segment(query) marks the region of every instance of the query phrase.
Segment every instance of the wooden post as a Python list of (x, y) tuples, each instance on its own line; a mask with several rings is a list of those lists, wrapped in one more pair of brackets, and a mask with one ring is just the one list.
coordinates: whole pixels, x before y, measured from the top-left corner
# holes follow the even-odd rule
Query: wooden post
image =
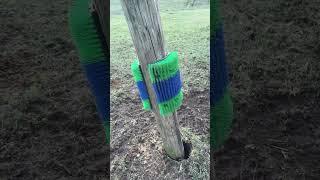
[(92, 0), (91, 4), (91, 8), (93, 12), (97, 14), (99, 21), (99, 27), (105, 41), (105, 42), (102, 43), (105, 43), (106, 47), (105, 47), (109, 55), (109, 49), (110, 31), (110, 4), (109, 0)]
[(122, 6), (136, 51), (146, 83), (152, 106), (152, 110), (156, 117), (166, 153), (173, 159), (180, 159), (184, 158), (184, 148), (177, 122), (178, 122), (178, 117), (176, 112), (167, 117), (160, 116), (159, 109), (156, 102), (156, 96), (151, 83), (150, 77), (148, 76), (147, 65), (166, 56), (164, 38), (161, 25), (158, 4), (158, 0), (121, 0)]

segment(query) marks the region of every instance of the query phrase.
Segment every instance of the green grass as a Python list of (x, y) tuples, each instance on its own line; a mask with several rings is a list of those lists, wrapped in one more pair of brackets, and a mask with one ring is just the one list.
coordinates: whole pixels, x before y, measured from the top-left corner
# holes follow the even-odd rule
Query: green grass
[[(210, 13), (209, 6), (198, 8), (174, 10), (160, 10), (161, 19), (166, 43), (166, 51), (178, 51), (180, 59), (179, 60), (182, 76), (184, 83), (183, 87), (185, 92), (188, 92), (191, 87), (195, 90), (198, 89), (208, 89), (209, 85), (209, 38), (210, 28), (209, 15)], [(112, 14), (111, 19), (111, 35), (110, 39), (111, 47), (111, 79), (121, 79), (121, 87), (114, 91), (112, 90), (111, 95), (117, 95), (113, 93), (122, 93), (134, 85), (130, 70), (130, 65), (136, 57), (135, 51), (131, 37), (129, 33), (127, 24), (123, 15)], [(112, 9), (117, 9), (119, 5), (111, 5)]]
[[(197, 2), (194, 7), (190, 7), (190, 0), (160, 0), (159, 3), (161, 11), (169, 11), (176, 10), (189, 9), (204, 8), (208, 8), (209, 6), (209, 1), (207, 0), (197, 0)], [(113, 15), (119, 15), (123, 13), (121, 6), (120, 0), (111, 0), (110, 3), (111, 5), (110, 10), (110, 14)]]

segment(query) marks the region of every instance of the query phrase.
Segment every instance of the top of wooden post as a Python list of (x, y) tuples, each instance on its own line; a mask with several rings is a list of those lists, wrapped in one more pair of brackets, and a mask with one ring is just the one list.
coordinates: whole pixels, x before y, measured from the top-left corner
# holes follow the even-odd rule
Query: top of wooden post
[(109, 0), (92, 0), (91, 7), (92, 11), (96, 12), (99, 17), (100, 26), (106, 42), (105, 42), (107, 45), (109, 50), (110, 32), (110, 5)]

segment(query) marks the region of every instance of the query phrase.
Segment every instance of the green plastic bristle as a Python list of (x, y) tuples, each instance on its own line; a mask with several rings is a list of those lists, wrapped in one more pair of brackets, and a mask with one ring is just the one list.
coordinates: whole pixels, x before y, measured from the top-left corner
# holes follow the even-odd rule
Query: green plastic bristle
[(110, 142), (110, 124), (108, 120), (106, 120), (104, 124), (105, 135), (106, 139), (106, 143), (109, 144)]
[(144, 111), (145, 110), (151, 110), (151, 104), (149, 99), (145, 100), (142, 101)]
[(89, 5), (92, 0), (73, 0), (71, 8), (69, 12), (69, 26), (71, 33), (71, 35), (74, 41), (79, 53), (81, 63), (87, 64), (92, 63), (99, 61), (105, 58), (101, 41), (99, 37), (98, 32), (95, 25), (94, 20), (89, 10)]
[(219, 5), (220, 6), (219, 0), (211, 0), (210, 5), (210, 20), (211, 32), (210, 30), (211, 34), (210, 37), (213, 38), (214, 38), (215, 32), (216, 31), (218, 27), (221, 22), (221, 18), (219, 10), (220, 9)]
[[(131, 69), (133, 76), (135, 82), (144, 81), (143, 75), (140, 68), (139, 62), (138, 60), (134, 60), (134, 61), (131, 65)], [(149, 99), (145, 99), (147, 100), (142, 100), (143, 109), (146, 110), (151, 110), (151, 104)]]
[(165, 116), (167, 116), (171, 114), (175, 111), (182, 105), (183, 99), (183, 93), (181, 89), (179, 93), (179, 94), (170, 100), (162, 103), (158, 104), (160, 112), (160, 115)]
[(140, 68), (139, 62), (138, 60), (134, 60), (134, 61), (131, 65), (131, 69), (133, 76), (135, 82), (142, 81), (144, 80), (143, 75)]
[(210, 130), (211, 134), (211, 144), (214, 149), (216, 149), (220, 147), (225, 141), (227, 139), (230, 132), (231, 127), (233, 118), (233, 106), (229, 90), (227, 90), (222, 98), (211, 110)]
[(148, 69), (152, 83), (154, 83), (157, 81), (169, 79), (169, 78), (174, 76), (177, 72), (179, 69), (178, 55), (177, 52), (171, 52), (168, 56), (163, 59), (156, 62), (148, 65)]

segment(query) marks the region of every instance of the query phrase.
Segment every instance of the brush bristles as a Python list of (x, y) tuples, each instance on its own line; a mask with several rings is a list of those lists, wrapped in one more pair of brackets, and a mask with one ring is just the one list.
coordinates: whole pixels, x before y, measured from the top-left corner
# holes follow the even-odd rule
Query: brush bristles
[[(176, 52), (171, 52), (167, 57), (152, 64), (148, 64), (148, 70), (157, 98), (157, 103), (160, 111), (160, 115), (166, 116), (172, 113), (176, 110), (181, 106), (183, 100), (182, 83), (180, 78), (180, 74), (178, 60), (178, 56)], [(135, 60), (131, 65), (131, 69), (133, 76), (134, 80), (138, 87), (143, 106), (143, 109), (147, 110), (151, 110), (151, 105), (149, 97), (141, 69), (138, 60)]]
[(134, 60), (134, 61), (131, 65), (131, 69), (133, 77), (135, 82), (143, 81), (144, 80), (143, 75), (140, 68), (139, 62), (138, 60)]
[(106, 137), (106, 141), (109, 145), (110, 141), (110, 134), (109, 115), (108, 111), (109, 103), (109, 88), (107, 87), (109, 83), (108, 74), (108, 66), (107, 62), (108, 60), (104, 52), (103, 45), (103, 39), (100, 35), (97, 27), (94, 18), (89, 11), (89, 6), (90, 0), (73, 0), (71, 8), (69, 11), (69, 26), (72, 38), (76, 47), (80, 57), (80, 61), (86, 73), (87, 77), (91, 90), (92, 94), (94, 95), (97, 109), (104, 126)]
[(104, 59), (105, 57), (104, 51), (102, 45), (102, 41), (99, 36), (95, 25), (94, 20), (89, 10), (89, 6), (88, 5), (90, 1), (88, 0), (80, 0), (78, 1), (73, 1), (72, 7), (69, 12), (69, 26), (71, 34), (77, 48), (80, 58), (81, 63), (85, 64), (98, 62), (100, 59)]
[(134, 61), (131, 65), (131, 70), (133, 77), (134, 81), (135, 81), (138, 88), (140, 97), (142, 102), (143, 108), (145, 110), (151, 110), (151, 105), (149, 97), (146, 86), (141, 69), (138, 60), (134, 60)]
[(182, 90), (180, 90), (177, 96), (174, 97), (170, 100), (159, 104), (159, 107), (160, 113), (162, 116), (166, 116), (170, 115), (175, 111), (182, 105), (183, 99), (183, 94)]
[(214, 149), (216, 149), (220, 147), (225, 141), (227, 139), (230, 132), (231, 127), (233, 119), (233, 106), (229, 91), (227, 90), (217, 104), (214, 105), (211, 110), (210, 126), (211, 138), (211, 144)]
[(181, 105), (183, 100), (182, 83), (180, 77), (179, 65), (177, 52), (171, 52), (167, 57), (152, 64), (149, 64), (148, 67), (149, 74), (153, 85), (153, 88), (156, 94), (157, 98), (157, 102), (159, 107), (160, 113), (163, 117), (171, 114), (178, 109)]
[(145, 110), (151, 110), (151, 104), (149, 99), (144, 100), (142, 102), (144, 111)]
[(151, 81), (152, 83), (156, 83), (156, 82), (168, 79), (176, 75), (177, 71), (179, 71), (178, 55), (177, 52), (171, 52), (167, 57), (152, 64), (150, 64), (148, 65), (148, 69), (150, 76)]
[(104, 127), (106, 139), (106, 143), (109, 144), (110, 142), (110, 124), (108, 120), (105, 120)]
[(210, 4), (210, 15), (211, 13), (210, 24), (211, 28), (210, 33), (210, 38), (214, 38), (215, 37), (215, 33), (219, 25), (220, 23), (221, 25), (222, 20), (219, 12), (220, 8), (220, 4), (218, 0), (212, 0)]

